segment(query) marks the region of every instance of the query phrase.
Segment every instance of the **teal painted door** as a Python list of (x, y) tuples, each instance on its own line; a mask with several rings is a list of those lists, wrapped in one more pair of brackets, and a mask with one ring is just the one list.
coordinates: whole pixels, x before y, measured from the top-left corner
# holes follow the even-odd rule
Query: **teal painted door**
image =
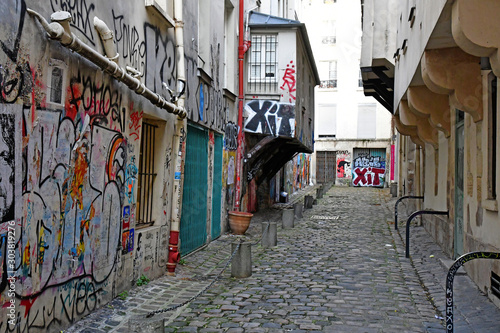
[(463, 219), (464, 213), (463, 207), (464, 189), (464, 112), (457, 110), (456, 115), (457, 122), (456, 125), (455, 154), (455, 213), (454, 222), (455, 226), (454, 235), (454, 256), (457, 258), (462, 255), (464, 251), (463, 247), (464, 233)]
[(212, 194), (212, 217), (211, 234), (211, 238), (214, 239), (220, 236), (221, 230), (221, 218), (222, 196), (222, 174), (223, 152), (223, 140), (221, 135), (215, 134), (214, 161), (213, 193)]
[(207, 237), (207, 221), (208, 161), (208, 131), (189, 125), (188, 126), (186, 144), (186, 154), (184, 170), (184, 178), (183, 193), (182, 210), (180, 230), (180, 251), (183, 256), (189, 253), (205, 244)]

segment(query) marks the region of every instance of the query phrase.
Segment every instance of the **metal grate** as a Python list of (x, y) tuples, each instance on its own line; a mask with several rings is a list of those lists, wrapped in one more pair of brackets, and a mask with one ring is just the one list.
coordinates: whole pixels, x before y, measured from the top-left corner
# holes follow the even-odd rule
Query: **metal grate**
[(491, 288), (492, 294), (499, 298), (500, 298), (500, 276), (499, 276), (492, 271), (491, 274)]
[(277, 48), (278, 46), (277, 35), (253, 35), (250, 51), (248, 89), (252, 92), (261, 92), (272, 93), (277, 91), (278, 80), (277, 73)]
[(149, 123), (143, 122), (142, 127), (142, 131), (140, 155), (138, 175), (137, 217), (137, 228), (153, 225), (154, 221), (152, 217), (153, 213), (153, 204), (154, 194), (153, 187), (156, 174), (154, 169), (155, 159), (155, 133), (157, 126)]

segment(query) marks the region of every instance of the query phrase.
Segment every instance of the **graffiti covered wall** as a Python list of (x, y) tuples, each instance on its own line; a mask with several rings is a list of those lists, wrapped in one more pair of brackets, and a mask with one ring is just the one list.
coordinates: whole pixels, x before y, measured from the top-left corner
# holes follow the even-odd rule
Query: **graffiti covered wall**
[[(109, 301), (123, 290), (130, 288), (141, 275), (156, 277), (164, 273), (167, 258), (173, 172), (172, 136), (175, 117), (156, 107), (76, 53), (49, 39), (40, 24), (27, 13), (27, 8), (35, 10), (48, 20), (53, 12), (60, 10), (68, 11), (72, 18), (71, 31), (91, 48), (103, 53), (101, 40), (92, 23), (97, 14), (113, 32), (120, 67), (130, 66), (146, 86), (167, 99), (171, 97), (165, 86), (176, 92), (176, 56), (173, 29), (167, 29), (163, 18), (140, 2), (115, 3), (86, 0), (70, 1), (45, 0), (41, 1), (5, 0), (0, 5), (0, 113), (2, 178), (0, 182), (0, 289), (1, 317), (10, 319), (0, 321), (0, 332), (57, 330), (65, 327)], [(186, 53), (187, 80), (186, 85), (187, 106), (192, 120), (229, 135), (226, 141), (227, 169), (225, 178), (228, 193), (234, 183), (234, 168), (231, 157), (234, 147), (234, 124), (225, 124), (229, 107), (223, 99), (219, 65), (221, 40), (216, 39), (211, 55), (215, 70), (212, 85), (203, 85), (197, 76), (193, 46)], [(138, 211), (142, 196), (139, 187), (142, 129), (145, 121), (157, 127), (155, 139), (154, 226), (138, 229)]]

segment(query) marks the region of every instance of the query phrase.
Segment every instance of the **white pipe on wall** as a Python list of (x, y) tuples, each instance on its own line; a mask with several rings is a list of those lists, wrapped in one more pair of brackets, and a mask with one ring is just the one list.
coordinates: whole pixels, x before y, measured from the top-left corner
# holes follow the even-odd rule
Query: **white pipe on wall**
[(142, 95), (155, 105), (169, 112), (177, 115), (181, 118), (185, 118), (187, 114), (186, 110), (174, 104), (169, 102), (163, 97), (149, 89), (136, 78), (132, 76), (114, 62), (88, 46), (72, 33), (69, 26), (71, 15), (67, 12), (57, 12), (51, 15), (52, 23), (49, 24), (40, 14), (30, 9), (26, 9), (28, 13), (38, 19), (42, 26), (46, 31), (51, 39), (58, 40), (64, 46), (76, 52), (92, 62), (119, 81), (124, 83), (138, 94)]
[[(174, 176), (172, 202), (170, 230), (169, 245), (169, 259), (167, 265), (167, 270), (169, 275), (175, 275), (176, 265), (180, 258), (180, 254), (178, 250), (179, 244), (180, 222), (181, 218), (182, 206), (183, 187), (185, 152), (185, 142), (187, 130), (187, 122), (185, 118), (178, 117), (175, 127), (175, 133), (173, 139), (173, 148), (177, 153), (174, 160)], [(177, 102), (178, 107), (184, 109), (185, 95), (179, 90), (182, 90), (179, 84), (185, 84), (184, 42), (183, 27), (184, 25), (182, 13), (182, 0), (175, 0), (174, 5), (175, 34), (176, 46), (176, 57), (177, 61), (176, 65), (177, 81), (177, 94), (181, 93)]]

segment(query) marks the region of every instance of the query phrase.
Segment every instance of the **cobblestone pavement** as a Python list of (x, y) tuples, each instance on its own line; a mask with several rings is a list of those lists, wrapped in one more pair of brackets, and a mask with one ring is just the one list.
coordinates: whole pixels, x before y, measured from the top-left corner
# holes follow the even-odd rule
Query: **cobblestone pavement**
[[(411, 260), (404, 257), (404, 227), (400, 228), (401, 236), (394, 228), (393, 219), (395, 198), (391, 198), (387, 189), (332, 187), (312, 208), (305, 211), (302, 219), (296, 221), (293, 229), (283, 230), (278, 222), (278, 246), (268, 249), (256, 245), (252, 247), (253, 275), (244, 279), (231, 278), (229, 268), (210, 289), (195, 300), (173, 311), (154, 316), (152, 320), (165, 319), (165, 332), (443, 332), (444, 290), (446, 272), (440, 262), (446, 258), (421, 227), (411, 227)], [(116, 299), (107, 306), (91, 314), (71, 327), (65, 332), (129, 332), (128, 322), (153, 310), (183, 303), (205, 288), (218, 274), (231, 254), (231, 243), (241, 236), (224, 235), (203, 249), (185, 258), (185, 264), (178, 267), (176, 277), (166, 276), (141, 287), (133, 288), (125, 300)], [(466, 275), (455, 277), (455, 332), (500, 332), (500, 310), (478, 291)], [(258, 242), (261, 231), (260, 221), (281, 221), (281, 209), (269, 209), (255, 215), (246, 237)]]

